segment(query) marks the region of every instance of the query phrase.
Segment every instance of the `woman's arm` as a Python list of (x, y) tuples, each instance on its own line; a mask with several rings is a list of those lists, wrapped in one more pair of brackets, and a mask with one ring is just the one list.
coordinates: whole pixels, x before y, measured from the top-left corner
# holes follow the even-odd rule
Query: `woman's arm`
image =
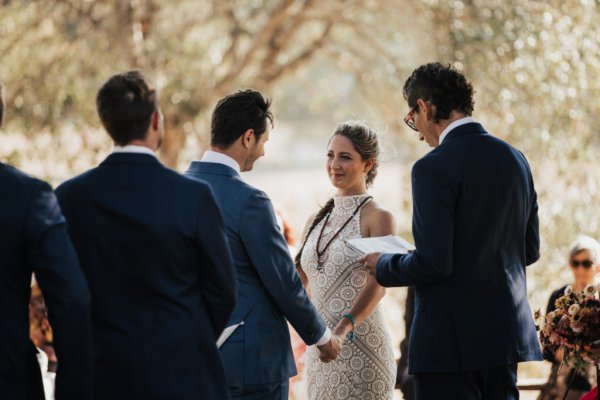
[[(308, 230), (312, 222), (316, 215), (317, 214), (313, 214), (307, 221), (303, 230), (300, 243), (300, 247), (298, 251), (303, 251), (303, 245), (306, 240), (306, 235), (308, 234)], [(301, 265), (297, 264), (296, 269), (299, 275), (303, 285), (308, 292), (310, 297), (308, 278)]]
[[(356, 326), (369, 317), (374, 311), (376, 307), (385, 294), (385, 288), (379, 285), (374, 276), (368, 274), (366, 286), (361, 291), (358, 295), (350, 311), (355, 320)], [(389, 211), (373, 206), (366, 210), (365, 215), (361, 215), (361, 231), (364, 237), (384, 236), (394, 234), (395, 230), (395, 221), (393, 216)], [(344, 338), (353, 328), (352, 322), (347, 318), (342, 318), (338, 323), (333, 333)]]

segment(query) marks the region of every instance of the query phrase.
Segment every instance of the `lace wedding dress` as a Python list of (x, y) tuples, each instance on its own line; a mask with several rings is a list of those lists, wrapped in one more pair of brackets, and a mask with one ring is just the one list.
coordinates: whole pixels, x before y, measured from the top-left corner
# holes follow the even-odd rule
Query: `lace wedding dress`
[[(344, 240), (361, 237), (360, 224), (360, 211), (353, 214), (368, 195), (334, 197), (334, 207), (328, 220), (324, 218), (313, 230), (309, 236), (303, 251), (301, 260), (302, 268), (308, 277), (312, 301), (332, 332), (344, 314), (349, 313), (358, 295), (365, 286), (367, 279), (367, 272), (357, 260), (360, 256), (344, 244)], [(305, 361), (308, 386), (308, 396), (309, 400), (332, 399), (388, 400), (392, 398), (395, 381), (396, 367), (390, 338), (385, 328), (379, 305), (368, 319), (355, 326), (355, 338), (351, 341), (345, 339), (340, 356), (330, 363), (324, 363), (319, 360), (316, 346), (308, 347)], [(317, 242), (322, 231), (319, 252), (335, 236), (325, 253), (319, 258), (317, 254)], [(347, 224), (336, 237), (335, 234), (346, 222)]]

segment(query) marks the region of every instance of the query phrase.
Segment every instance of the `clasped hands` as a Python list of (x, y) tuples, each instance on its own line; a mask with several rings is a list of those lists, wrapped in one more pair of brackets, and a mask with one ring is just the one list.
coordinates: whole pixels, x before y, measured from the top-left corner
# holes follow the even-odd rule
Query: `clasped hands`
[(335, 334), (332, 334), (330, 341), (323, 345), (317, 346), (320, 352), (319, 357), (322, 362), (328, 363), (336, 359), (339, 355), (341, 351), (342, 345), (342, 338), (341, 338)]
[(339, 355), (341, 351), (343, 342), (347, 337), (347, 336), (354, 328), (352, 323), (347, 317), (342, 317), (333, 331), (331, 339), (328, 343), (318, 347), (320, 353), (319, 357), (322, 362), (327, 363), (336, 359)]

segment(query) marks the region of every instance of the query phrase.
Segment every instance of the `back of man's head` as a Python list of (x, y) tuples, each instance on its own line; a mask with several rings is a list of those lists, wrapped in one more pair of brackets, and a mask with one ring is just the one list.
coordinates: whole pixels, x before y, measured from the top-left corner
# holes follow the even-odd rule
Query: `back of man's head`
[(213, 111), (211, 123), (211, 145), (221, 149), (226, 149), (231, 146), (234, 142), (248, 130), (252, 129), (257, 140), (267, 130), (267, 119), (272, 125), (273, 121), (273, 117), (269, 108), (271, 103), (269, 99), (264, 97), (260, 92), (248, 89), (231, 94), (220, 100)]
[(3, 120), (4, 104), (3, 97), (4, 99), (3, 92), (3, 86), (1, 82), (0, 83), (0, 127), (2, 126)]
[(422, 99), (431, 102), (436, 108), (436, 112), (433, 118), (434, 122), (438, 122), (449, 118), (451, 113), (454, 111), (470, 116), (474, 110), (473, 89), (471, 84), (462, 73), (452, 66), (436, 62), (423, 65), (414, 70), (410, 77), (406, 80), (403, 90), (404, 97), (407, 101), (408, 105), (411, 109), (415, 107), (418, 99)]
[(156, 91), (140, 71), (131, 71), (115, 75), (108, 79), (100, 89), (96, 97), (97, 110), (103, 126), (117, 145), (123, 146), (135, 140), (142, 140), (146, 137), (151, 121), (152, 115), (158, 108)]

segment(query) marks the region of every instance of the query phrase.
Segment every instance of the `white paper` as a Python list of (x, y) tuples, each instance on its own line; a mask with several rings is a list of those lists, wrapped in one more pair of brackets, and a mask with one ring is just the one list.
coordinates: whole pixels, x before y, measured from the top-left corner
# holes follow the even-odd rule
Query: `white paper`
[(350, 248), (362, 255), (378, 252), (387, 253), (396, 253), (405, 254), (415, 249), (414, 245), (399, 236), (395, 236), (389, 235), (390, 236), (349, 239), (345, 241)]
[(244, 325), (244, 321), (241, 322), (230, 326), (225, 328), (221, 335), (219, 337), (216, 344), (219, 349), (222, 345), (233, 333), (240, 325)]

